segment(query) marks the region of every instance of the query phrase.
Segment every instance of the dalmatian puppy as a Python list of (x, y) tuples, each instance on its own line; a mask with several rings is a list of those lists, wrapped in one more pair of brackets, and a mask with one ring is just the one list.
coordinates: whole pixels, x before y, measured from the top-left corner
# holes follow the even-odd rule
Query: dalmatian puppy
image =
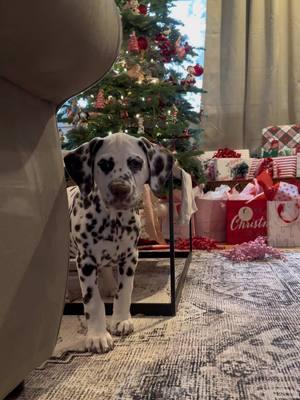
[[(158, 194), (166, 182), (171, 171), (173, 163), (172, 156), (164, 149), (152, 144), (146, 138), (136, 138), (121, 132), (102, 138), (96, 138), (67, 153), (64, 157), (65, 166), (67, 171), (78, 187), (71, 188), (69, 192), (71, 225), (71, 245), (76, 251), (76, 258), (88, 330), (86, 340), (86, 350), (100, 352), (110, 351), (113, 347), (113, 340), (110, 334), (121, 335), (129, 335), (133, 330), (133, 324), (130, 313), (131, 296), (133, 288), (134, 276), (138, 260), (138, 252), (137, 245), (139, 237), (140, 222), (137, 210), (137, 205), (142, 195), (144, 183), (148, 183), (154, 193)], [(116, 265), (118, 274), (117, 291), (114, 298), (112, 322), (110, 328), (107, 332), (104, 303), (98, 289), (99, 270), (104, 280), (103, 286), (110, 286), (112, 281), (112, 265)]]

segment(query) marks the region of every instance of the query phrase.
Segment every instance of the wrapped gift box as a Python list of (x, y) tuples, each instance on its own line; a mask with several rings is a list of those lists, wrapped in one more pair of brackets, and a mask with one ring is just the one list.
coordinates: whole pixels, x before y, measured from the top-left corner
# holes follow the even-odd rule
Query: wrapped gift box
[(262, 130), (262, 146), (266, 151), (270, 151), (272, 147), (272, 143), (274, 140), (278, 140), (278, 144), (279, 150), (294, 149), (296, 145), (300, 143), (300, 125), (293, 125), (270, 126)]
[[(273, 160), (273, 178), (292, 178), (296, 177), (296, 170), (298, 174), (298, 168), (299, 170), (299, 177), (300, 175), (300, 159), (298, 155), (296, 156), (289, 156), (275, 157), (271, 160)], [(247, 179), (253, 179), (257, 174), (260, 165), (263, 161), (263, 159), (252, 159), (252, 160)], [(298, 166), (299, 163), (299, 168)]]
[(246, 179), (250, 169), (252, 160), (251, 158), (218, 158), (220, 159), (215, 158), (210, 161), (210, 165), (212, 180), (221, 181), (230, 181), (235, 180)]

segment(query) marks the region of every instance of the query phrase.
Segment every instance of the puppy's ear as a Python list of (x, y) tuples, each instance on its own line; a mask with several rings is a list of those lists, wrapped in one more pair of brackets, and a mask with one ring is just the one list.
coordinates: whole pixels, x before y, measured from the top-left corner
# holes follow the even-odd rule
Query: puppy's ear
[(66, 169), (68, 173), (75, 183), (78, 185), (81, 192), (86, 195), (90, 193), (92, 189), (94, 182), (94, 163), (95, 155), (102, 145), (103, 145), (104, 139), (98, 138), (94, 138), (89, 142), (83, 144), (77, 148), (73, 150), (68, 152), (64, 157), (64, 161)]
[(138, 142), (140, 146), (146, 154), (148, 162), (149, 170), (149, 177), (147, 182), (150, 186), (155, 195), (159, 196), (163, 193), (167, 180), (169, 177), (172, 170), (173, 164), (173, 158), (171, 154), (164, 148), (150, 142), (146, 138), (141, 138)]

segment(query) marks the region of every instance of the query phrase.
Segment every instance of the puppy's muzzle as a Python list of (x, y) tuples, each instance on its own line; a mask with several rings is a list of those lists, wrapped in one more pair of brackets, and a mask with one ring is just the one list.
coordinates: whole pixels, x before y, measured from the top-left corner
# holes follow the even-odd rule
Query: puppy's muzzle
[(130, 194), (131, 190), (131, 186), (123, 180), (114, 179), (108, 186), (108, 188), (111, 193), (114, 197), (115, 199), (122, 200), (126, 199)]

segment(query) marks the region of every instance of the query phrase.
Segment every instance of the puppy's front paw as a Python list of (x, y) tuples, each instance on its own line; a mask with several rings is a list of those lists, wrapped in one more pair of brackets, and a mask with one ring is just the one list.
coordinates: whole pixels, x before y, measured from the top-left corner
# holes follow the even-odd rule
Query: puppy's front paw
[(105, 332), (94, 335), (92, 335), (88, 334), (86, 338), (86, 350), (93, 352), (100, 353), (104, 353), (108, 352), (112, 350), (114, 346), (113, 340), (109, 332)]
[(130, 317), (129, 319), (117, 322), (112, 322), (111, 325), (111, 333), (117, 336), (123, 336), (128, 335), (134, 331), (133, 321)]

